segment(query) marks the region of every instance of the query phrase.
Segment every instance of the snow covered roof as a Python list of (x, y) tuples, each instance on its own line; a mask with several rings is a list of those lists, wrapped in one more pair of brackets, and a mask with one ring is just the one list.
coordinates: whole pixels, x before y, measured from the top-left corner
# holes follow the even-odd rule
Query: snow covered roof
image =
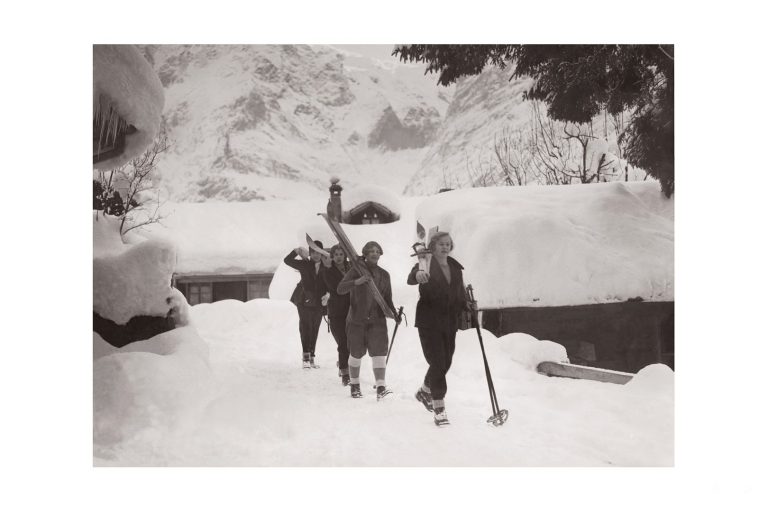
[[(381, 265), (391, 273), (395, 302), (417, 300), (416, 288), (405, 285), (405, 278), (413, 263), (411, 245), (415, 240), (415, 225), (417, 218), (426, 229), (436, 226), (451, 233), (455, 243), (454, 257), (465, 266), (465, 281), (472, 284), (481, 307), (552, 306), (620, 302), (639, 297), (647, 301), (674, 301), (674, 257), (673, 200), (662, 196), (656, 181), (544, 187), (505, 187), (458, 190), (423, 198), (403, 198), (400, 221), (378, 225), (343, 225), (358, 251), (367, 240), (378, 240), (385, 250)], [(165, 205), (163, 225), (151, 225), (149, 235), (169, 237), (178, 245), (177, 273), (275, 273), (282, 264), (282, 258), (294, 247), (305, 245), (305, 232), (329, 246), (336, 242), (318, 212), (325, 212), (325, 196), (310, 200), (289, 200), (240, 203), (178, 203)]]
[(178, 252), (176, 272), (183, 274), (226, 274), (273, 273), (286, 254), (293, 248), (306, 245), (305, 234), (332, 246), (333, 236), (326, 224), (316, 213), (325, 212), (326, 197), (310, 200), (284, 200), (241, 202), (167, 203), (162, 207), (162, 224), (154, 224), (141, 231), (147, 236), (168, 238), (177, 244)]
[(136, 131), (126, 135), (124, 151), (120, 154), (94, 164), (95, 169), (109, 169), (117, 167), (140, 155), (154, 139), (158, 133), (164, 102), (164, 94), (161, 82), (149, 63), (133, 45), (93, 45), (93, 100), (94, 114), (110, 105), (127, 124), (135, 127)]
[(399, 215), (401, 207), (401, 202), (397, 195), (385, 188), (374, 186), (367, 186), (363, 187), (354, 187), (349, 189), (345, 188), (341, 194), (342, 210), (350, 212), (358, 207), (367, 203), (376, 203), (384, 207), (397, 216)]
[(638, 297), (651, 301), (674, 301), (674, 201), (663, 196), (656, 182), (620, 182), (584, 185), (479, 188), (453, 191), (436, 195), (418, 205), (415, 216), (426, 229), (435, 226), (450, 232), (455, 243), (454, 256), (466, 267), (465, 280), (473, 284), (478, 300), (483, 307), (536, 306), (554, 306), (620, 302)]

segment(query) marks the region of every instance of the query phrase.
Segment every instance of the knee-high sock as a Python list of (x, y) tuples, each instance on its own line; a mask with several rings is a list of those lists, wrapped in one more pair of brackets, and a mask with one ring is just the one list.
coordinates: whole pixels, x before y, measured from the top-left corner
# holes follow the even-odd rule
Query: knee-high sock
[(386, 386), (385, 378), (386, 368), (386, 356), (372, 356), (372, 363), (373, 371), (376, 382), (376, 386)]
[(350, 384), (359, 384), (360, 382), (359, 378), (360, 374), (361, 360), (360, 358), (356, 358), (350, 355), (348, 361), (350, 380)]

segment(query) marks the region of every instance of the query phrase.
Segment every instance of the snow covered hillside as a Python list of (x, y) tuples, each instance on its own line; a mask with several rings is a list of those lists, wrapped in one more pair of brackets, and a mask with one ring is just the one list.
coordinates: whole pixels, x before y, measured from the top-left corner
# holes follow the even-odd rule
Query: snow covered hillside
[[(436, 74), (424, 75), (424, 65), (400, 63), (396, 58), (375, 59), (338, 47), (315, 45), (145, 45), (140, 47), (161, 79), (165, 93), (164, 126), (173, 145), (160, 159), (156, 182), (172, 201), (198, 202), (211, 200), (246, 201), (308, 197), (323, 189), (330, 176), (340, 176), (346, 183), (383, 185), (398, 194), (423, 195), (436, 193), (440, 188), (467, 188), (493, 159), (494, 140), (532, 125), (532, 103), (523, 100), (522, 93), (532, 85), (529, 79), (508, 80), (511, 72), (490, 66), (479, 75), (460, 79), (455, 87), (438, 86)], [(595, 134), (607, 140), (595, 140), (597, 153), (615, 154), (615, 133), (605, 130), (605, 119), (596, 119)], [(644, 174), (641, 170), (632, 170), (632, 179)], [(599, 158), (595, 157), (589, 165), (596, 166)]]
[[(523, 93), (531, 87), (532, 79), (510, 79), (512, 71), (508, 68), (503, 70), (489, 65), (481, 74), (458, 79), (452, 100), (433, 143), (430, 147), (404, 192), (411, 195), (433, 194), (443, 188), (468, 188), (481, 175), (481, 169), (499, 168), (494, 146), (497, 140), (508, 140), (511, 147), (519, 152), (526, 143), (522, 141), (515, 142), (514, 133), (522, 131), (529, 131), (535, 127), (533, 103), (523, 99)], [(597, 116), (593, 124), (595, 138), (589, 142), (587, 168), (596, 169), (601, 155), (608, 152), (605, 171), (620, 172), (617, 158), (616, 137), (611, 120)], [(646, 176), (644, 171), (630, 167), (629, 172), (630, 180), (642, 180)], [(507, 159), (507, 150), (502, 147), (500, 152), (502, 159)], [(578, 154), (578, 144), (571, 148)], [(546, 112), (546, 106), (541, 106), (543, 116)], [(496, 183), (502, 184), (503, 180), (498, 177)], [(556, 136), (563, 136), (558, 128)], [(511, 160), (519, 163), (524, 158)]]
[(327, 46), (285, 45), (151, 45), (141, 47), (165, 86), (165, 126), (173, 145), (159, 163), (160, 183), (175, 201), (203, 201), (212, 199), (232, 201), (308, 197), (324, 187), (331, 175), (341, 175), (347, 183), (380, 183), (400, 192), (416, 170), (425, 150), (433, 140), (449, 103), (452, 89), (439, 88), (417, 66), (399, 64), (394, 58), (384, 62)]

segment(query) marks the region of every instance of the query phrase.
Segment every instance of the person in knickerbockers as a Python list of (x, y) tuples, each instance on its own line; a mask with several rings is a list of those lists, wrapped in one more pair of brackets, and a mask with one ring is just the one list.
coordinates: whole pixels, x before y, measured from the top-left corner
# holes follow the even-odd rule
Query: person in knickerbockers
[(420, 297), (416, 309), (415, 327), (417, 327), (424, 356), (429, 366), (421, 386), (414, 395), (434, 416), (434, 421), (438, 426), (448, 424), (444, 400), (447, 390), (446, 375), (450, 367), (455, 349), (455, 340), (462, 312), (473, 307), (466, 297), (463, 280), (463, 266), (448, 254), (455, 248), (449, 232), (437, 232), (432, 238), (428, 247), (432, 254), (428, 273), (419, 269), (418, 262), (412, 269), (407, 280), (408, 285), (418, 285)]
[[(298, 247), (290, 252), (284, 259), (285, 264), (299, 271), (301, 278), (290, 299), (298, 308), (299, 320), (299, 327), (302, 349), (302, 364), (304, 369), (320, 367), (315, 362), (315, 349), (324, 309), (323, 298), (327, 291), (320, 272), (321, 262), (321, 254), (311, 248)], [(324, 245), (319, 241), (315, 241), (316, 246), (322, 249)], [(302, 259), (297, 260), (297, 256)]]
[(346, 333), (346, 321), (350, 305), (350, 294), (338, 294), (337, 288), (343, 277), (350, 270), (351, 266), (341, 246), (337, 244), (329, 250), (330, 258), (323, 258), (323, 267), (321, 271), (326, 288), (330, 294), (327, 305), (328, 315), (331, 332), (337, 344), (339, 376), (344, 387), (350, 383), (349, 369), (349, 351)]
[(367, 283), (373, 281), (391, 310), (395, 311), (392, 299), (391, 283), (389, 273), (378, 265), (379, 258), (383, 253), (381, 246), (373, 240), (365, 244), (362, 250), (364, 264), (369, 271), (369, 275), (361, 275), (354, 267), (344, 276), (336, 289), (339, 294), (350, 294), (350, 308), (347, 316), (346, 331), (349, 349), (350, 392), (353, 398), (362, 397), (360, 386), (360, 372), (361, 360), (367, 351), (371, 358), (377, 391), (377, 401), (392, 393), (387, 389), (385, 379), (388, 344), (388, 333), (385, 315), (373, 295)]

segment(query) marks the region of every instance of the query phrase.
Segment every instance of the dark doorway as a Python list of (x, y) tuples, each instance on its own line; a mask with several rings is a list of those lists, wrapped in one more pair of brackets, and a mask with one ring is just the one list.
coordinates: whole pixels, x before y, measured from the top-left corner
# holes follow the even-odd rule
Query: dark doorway
[(247, 283), (244, 281), (238, 281), (234, 282), (213, 282), (213, 302), (226, 299), (236, 299), (244, 302), (247, 301)]

